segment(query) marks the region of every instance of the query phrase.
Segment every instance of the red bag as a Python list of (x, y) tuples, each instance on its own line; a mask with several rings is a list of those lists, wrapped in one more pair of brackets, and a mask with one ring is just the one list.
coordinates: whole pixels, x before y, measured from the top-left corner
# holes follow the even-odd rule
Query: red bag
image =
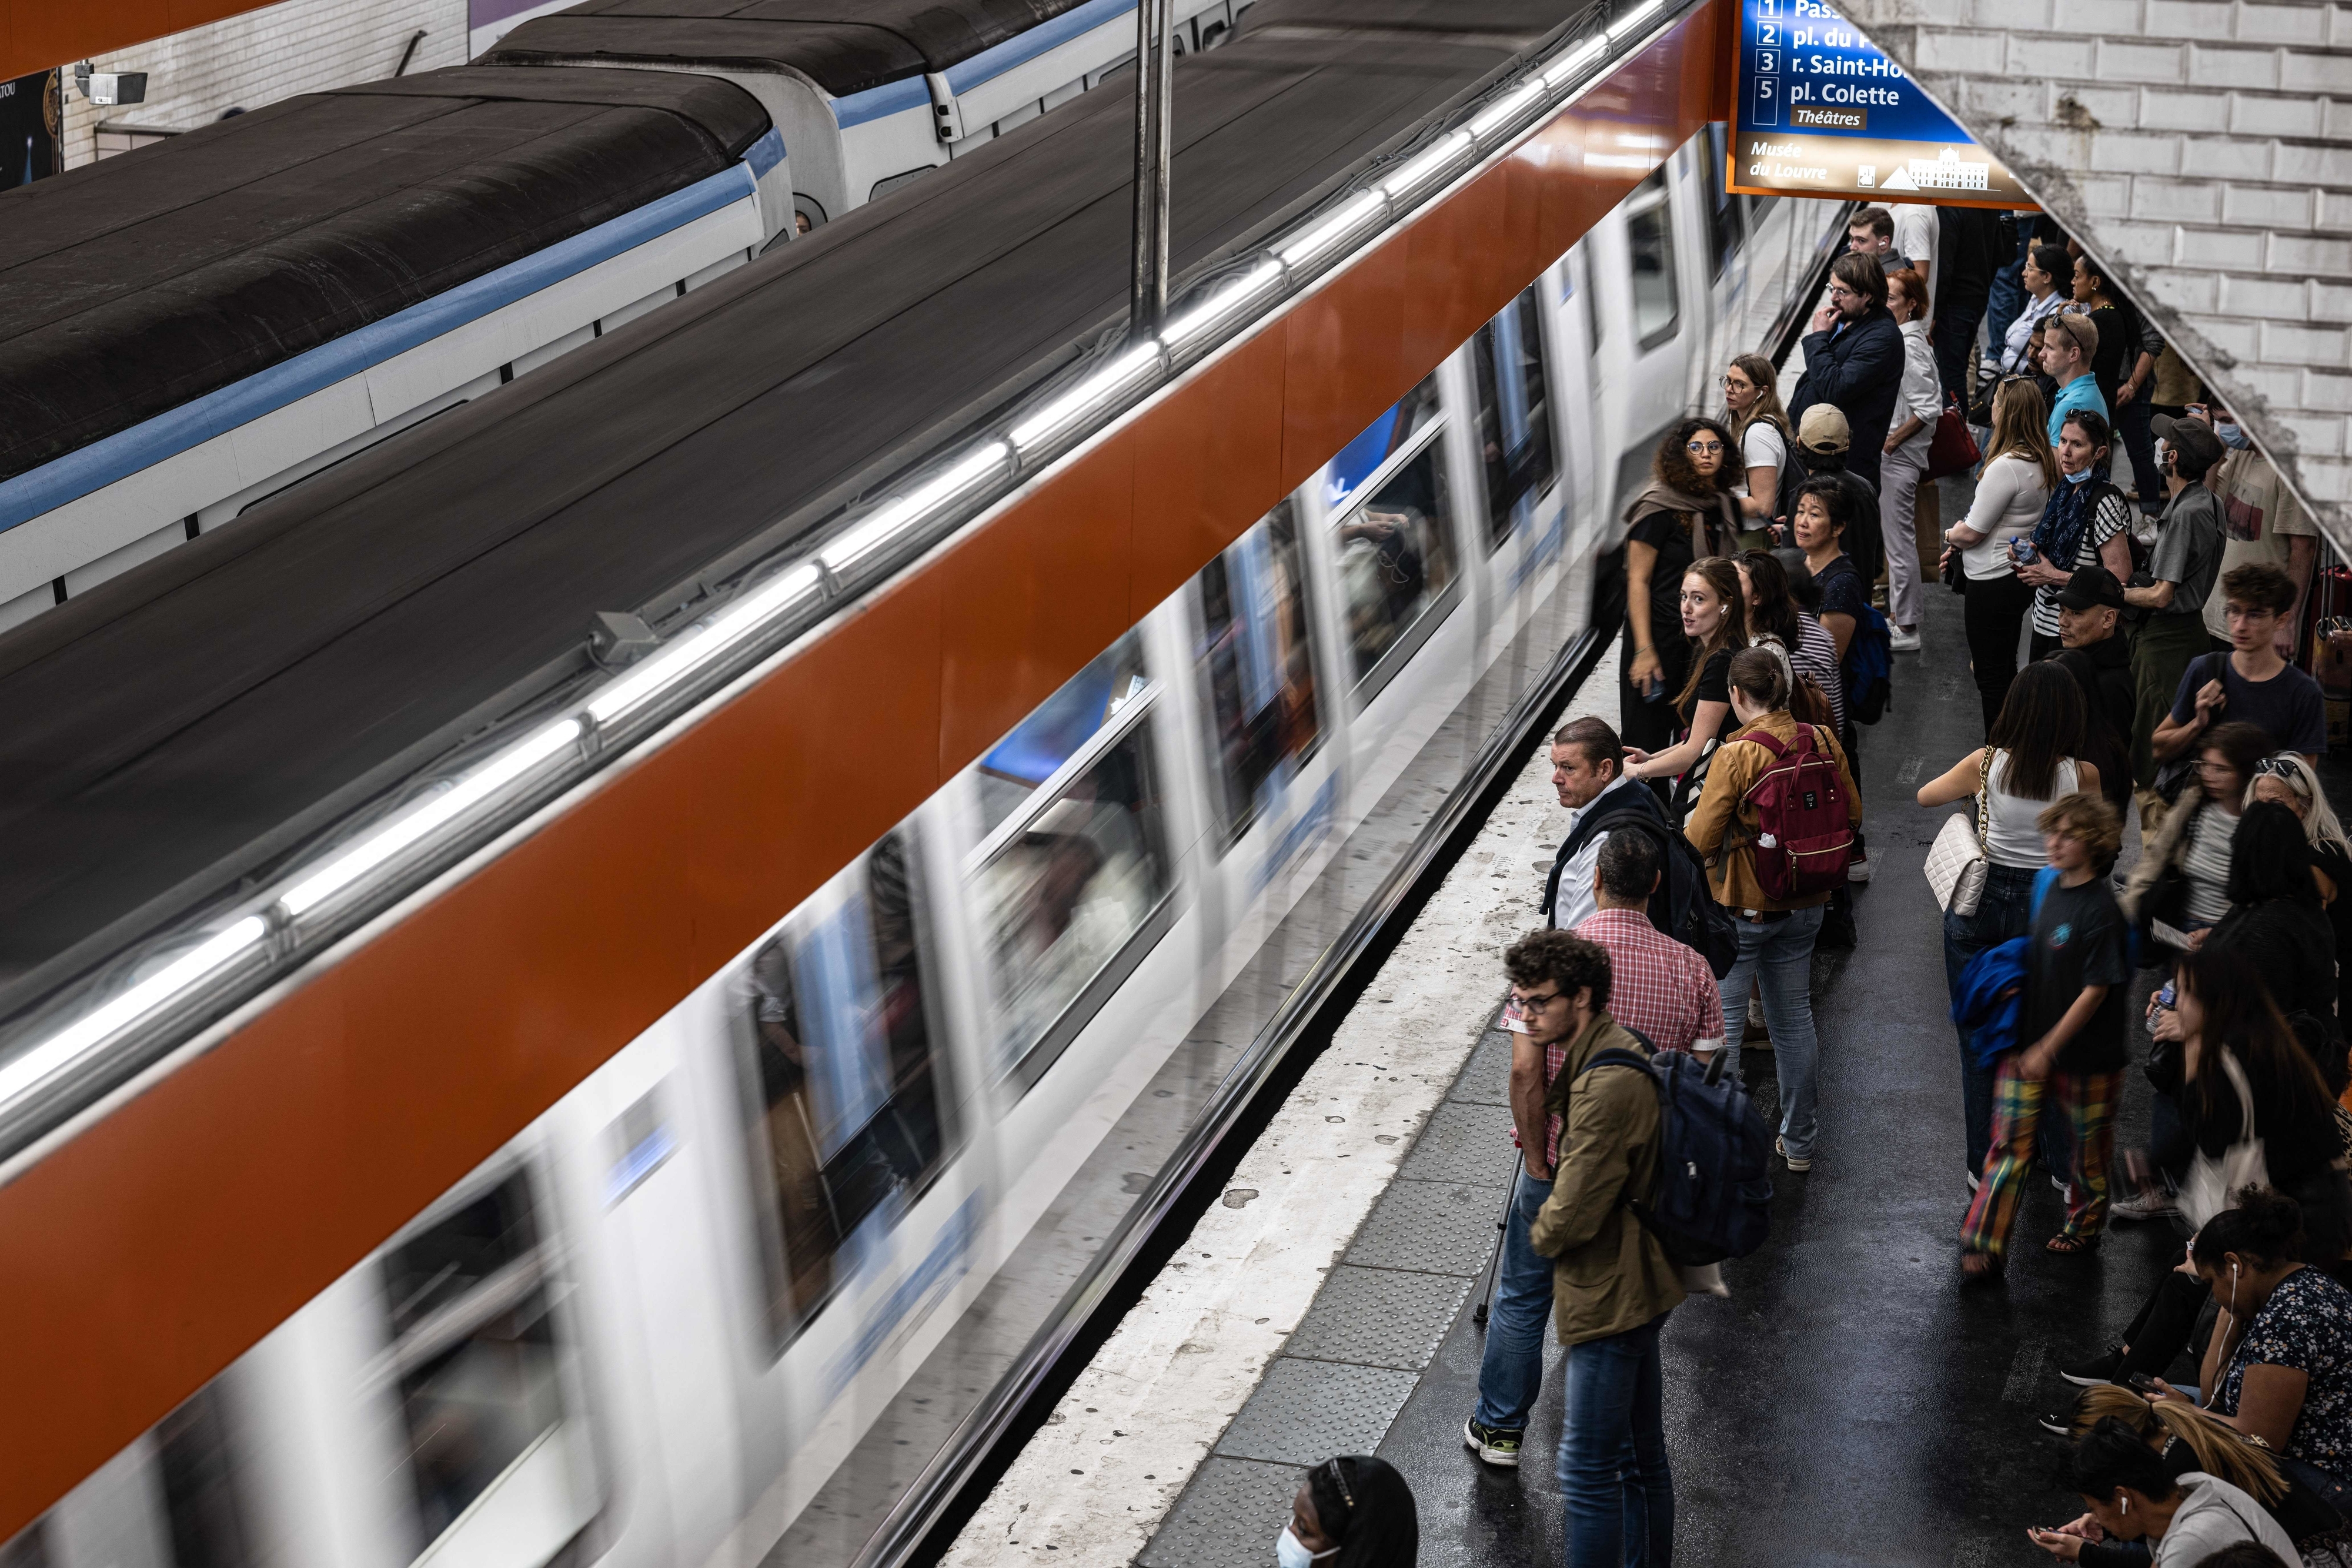
[(1785, 745), (1759, 728), (1739, 737), (1769, 751), (1774, 760), (1747, 790), (1742, 801), (1756, 807), (1759, 826), (1751, 847), (1755, 874), (1764, 894), (1778, 904), (1832, 891), (1845, 883), (1853, 847), (1853, 831), (1838, 765), (1822, 730), (1801, 726), (1791, 744)]
[(1980, 458), (1980, 452), (1957, 399), (1948, 394), (1946, 406), (1935, 428), (1928, 451), (1926, 478), (1932, 480), (1973, 469)]

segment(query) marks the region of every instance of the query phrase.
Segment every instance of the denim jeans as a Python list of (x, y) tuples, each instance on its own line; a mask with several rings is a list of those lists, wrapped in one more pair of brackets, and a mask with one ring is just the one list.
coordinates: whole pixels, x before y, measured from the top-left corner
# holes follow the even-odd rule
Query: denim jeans
[(1530, 1235), (1532, 1222), (1549, 1195), (1552, 1184), (1529, 1177), (1523, 1161), (1518, 1165), (1497, 1267), (1496, 1292), (1486, 1326), (1475, 1418), (1483, 1425), (1510, 1431), (1524, 1431), (1540, 1389), (1544, 1340), (1552, 1312), (1554, 1262), (1533, 1249)]
[(1566, 1365), (1566, 1406), (1556, 1469), (1564, 1503), (1566, 1568), (1668, 1568), (1671, 1561), (1675, 1500), (1663, 1427), (1660, 1333), (1669, 1313), (1662, 1313), (1636, 1329), (1570, 1346)]
[(1810, 998), (1810, 962), (1824, 915), (1822, 906), (1790, 912), (1786, 918), (1765, 922), (1738, 921), (1738, 954), (1730, 970), (1717, 982), (1732, 1071), (1740, 1062), (1738, 1044), (1745, 1030), (1750, 992), (1760, 983), (1766, 1020), (1770, 1035), (1783, 1111), (1780, 1130), (1789, 1158), (1810, 1158), (1816, 1133), (1817, 1041)]
[[(1948, 994), (1957, 994), (1962, 970), (1978, 953), (2027, 933), (2032, 883), (2039, 869), (1995, 865), (1990, 866), (1983, 895), (1975, 915), (1964, 917), (1947, 911), (1944, 917), (1944, 952)], [(1996, 1067), (1976, 1063), (1968, 1030), (1958, 1029), (1963, 1093), (1963, 1112), (1969, 1174), (1981, 1172), (1990, 1148)]]
[(2004, 349), (2007, 332), (2025, 307), (2026, 298), (2021, 277), (2032, 243), (2029, 225), (2021, 224), (2018, 253), (1993, 274), (1984, 318), (1989, 356), (1997, 361)]

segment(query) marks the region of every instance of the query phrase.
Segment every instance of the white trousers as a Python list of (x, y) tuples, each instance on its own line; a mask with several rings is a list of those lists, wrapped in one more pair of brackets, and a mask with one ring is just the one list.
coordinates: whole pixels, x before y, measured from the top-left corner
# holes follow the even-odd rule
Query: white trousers
[(1890, 621), (1899, 626), (1916, 628), (1920, 618), (1922, 586), (1914, 527), (1918, 490), (1924, 480), (1930, 442), (1916, 436), (1896, 450), (1882, 455), (1880, 511), (1889, 583)]

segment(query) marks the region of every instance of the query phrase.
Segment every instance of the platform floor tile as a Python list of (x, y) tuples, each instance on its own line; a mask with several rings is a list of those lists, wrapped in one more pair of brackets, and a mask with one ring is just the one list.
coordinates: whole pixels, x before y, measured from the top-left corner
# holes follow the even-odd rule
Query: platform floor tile
[(1337, 1454), (1369, 1453), (1375, 1448), (1418, 1382), (1412, 1371), (1284, 1357), (1276, 1360), (1224, 1434), (1214, 1451), (1222, 1457), (1307, 1465)]

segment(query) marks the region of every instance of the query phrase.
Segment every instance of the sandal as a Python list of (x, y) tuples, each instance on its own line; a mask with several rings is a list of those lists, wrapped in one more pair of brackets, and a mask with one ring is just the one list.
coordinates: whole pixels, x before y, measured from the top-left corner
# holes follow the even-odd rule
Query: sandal
[(2045, 1244), (2045, 1250), (2053, 1254), (2063, 1256), (2079, 1256), (2092, 1251), (2098, 1245), (2099, 1236), (2084, 1236), (2063, 1231), (2049, 1239)]

